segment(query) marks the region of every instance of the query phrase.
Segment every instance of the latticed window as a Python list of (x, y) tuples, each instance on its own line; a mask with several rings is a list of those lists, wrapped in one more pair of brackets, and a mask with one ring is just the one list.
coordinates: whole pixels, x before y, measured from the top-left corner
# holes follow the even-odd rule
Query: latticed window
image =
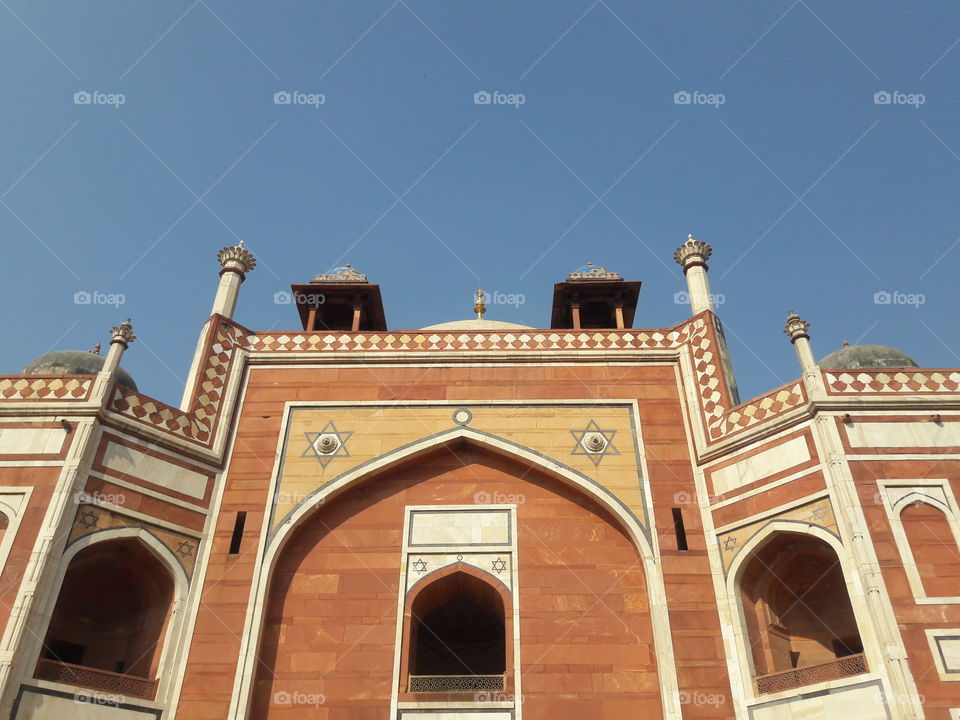
[(159, 660), (161, 639), (168, 617), (174, 590), (172, 578), (160, 561), (137, 540), (108, 540), (85, 548), (72, 559), (65, 575), (43, 645), (36, 677), (49, 680), (141, 697), (152, 697), (156, 688), (156, 666)]
[(420, 591), (412, 604), (408, 647), (409, 667), (408, 692), (424, 693), (503, 691), (506, 668), (506, 638), (503, 599), (492, 585), (464, 572), (455, 572), (431, 583)]
[(773, 692), (866, 672), (862, 643), (839, 559), (828, 543), (807, 535), (785, 532), (773, 535), (746, 563), (740, 577), (740, 590), (758, 692)]

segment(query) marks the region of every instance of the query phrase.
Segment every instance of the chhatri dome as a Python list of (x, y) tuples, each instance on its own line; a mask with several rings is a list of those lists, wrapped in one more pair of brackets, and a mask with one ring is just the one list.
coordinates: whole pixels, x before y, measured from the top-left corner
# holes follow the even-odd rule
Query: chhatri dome
[(858, 369), (915, 368), (919, 367), (915, 361), (903, 352), (893, 347), (872, 344), (850, 345), (845, 342), (842, 348), (826, 356), (818, 363), (821, 368), (828, 369)]

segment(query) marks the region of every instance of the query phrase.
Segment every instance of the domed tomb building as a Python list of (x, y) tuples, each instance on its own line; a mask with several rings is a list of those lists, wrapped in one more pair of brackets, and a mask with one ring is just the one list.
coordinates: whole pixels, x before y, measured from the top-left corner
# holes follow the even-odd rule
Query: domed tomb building
[(921, 368), (902, 352), (882, 346), (848, 346), (816, 362), (806, 320), (791, 311), (784, 328), (797, 356), (797, 377), (756, 397), (741, 401), (707, 279), (711, 246), (690, 236), (673, 255), (685, 274), (691, 316), (674, 327), (637, 327), (640, 283), (595, 265), (582, 268), (554, 286), (551, 316), (538, 328), (486, 319), (484, 293), (478, 291), (473, 318), (412, 329), (389, 329), (380, 287), (350, 265), (290, 287), (293, 308), (283, 330), (249, 330), (235, 314), (240, 287), (257, 262), (242, 244), (219, 251), (220, 284), (201, 330), (179, 408), (156, 400), (119, 367), (136, 344), (131, 322), (113, 327), (107, 354), (53, 351), (0, 381), (0, 717), (15, 720), (681, 720), (951, 720), (960, 717), (960, 411), (960, 370)]

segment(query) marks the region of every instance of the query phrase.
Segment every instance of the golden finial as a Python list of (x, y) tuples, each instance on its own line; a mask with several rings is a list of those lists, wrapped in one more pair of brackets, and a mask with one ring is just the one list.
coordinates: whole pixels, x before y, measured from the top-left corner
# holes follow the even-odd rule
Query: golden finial
[(476, 302), (474, 307), (474, 311), (477, 315), (477, 320), (482, 319), (486, 311), (485, 300), (485, 292), (484, 292), (481, 284), (475, 294), (476, 298)]

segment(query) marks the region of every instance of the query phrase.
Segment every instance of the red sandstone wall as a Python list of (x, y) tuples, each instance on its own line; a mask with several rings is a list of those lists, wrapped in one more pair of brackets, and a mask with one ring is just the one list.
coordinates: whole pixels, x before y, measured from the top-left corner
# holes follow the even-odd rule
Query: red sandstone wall
[[(858, 489), (887, 589), (890, 594), (908, 655), (908, 662), (921, 696), (927, 720), (950, 720), (949, 708), (959, 706), (960, 691), (956, 683), (940, 681), (924, 631), (933, 628), (954, 628), (960, 626), (960, 605), (918, 605), (915, 601), (884, 509), (878, 498), (877, 479), (949, 478), (955, 497), (960, 491), (960, 462), (932, 459), (921, 460), (857, 461), (850, 464)], [(944, 547), (941, 552), (949, 554), (955, 568), (960, 556), (960, 547)]]
[[(178, 717), (184, 720), (219, 720), (227, 715), (239, 650), (255, 555), (285, 401), (435, 399), (489, 400), (493, 399), (638, 398), (662, 556), (680, 690), (692, 697), (711, 697), (714, 702), (685, 704), (684, 717), (710, 720), (733, 717), (718, 618), (699, 514), (694, 504), (683, 506), (690, 551), (676, 550), (671, 508), (696, 495), (674, 371), (671, 367), (530, 367), (437, 368), (257, 369), (251, 372), (245, 405), (238, 420), (237, 436), (203, 592), (203, 601), (190, 652)], [(649, 694), (654, 677), (647, 671), (632, 671), (622, 676), (604, 669), (624, 662), (630, 667), (643, 667), (648, 649), (620, 645), (611, 655), (603, 654), (571, 670), (571, 661), (590, 656), (586, 649), (591, 636), (607, 637), (608, 627), (585, 623), (576, 650), (536, 657), (550, 636), (571, 625), (572, 608), (563, 606), (565, 592), (575, 599), (583, 586), (569, 576), (563, 593), (540, 596), (540, 611), (521, 594), (521, 611), (530, 613), (520, 631), (531, 678), (524, 677), (524, 695), (541, 695), (541, 702), (525, 709), (528, 718), (559, 718), (560, 707), (580, 709), (576, 717), (624, 718), (638, 712), (620, 701)], [(344, 590), (348, 593), (372, 593), (362, 616), (374, 621), (388, 606), (395, 612), (400, 540), (394, 549), (369, 562), (390, 590), (370, 578)], [(378, 664), (392, 649), (380, 648), (384, 629), (378, 627), (369, 658), (374, 664), (368, 692), (389, 695)], [(538, 583), (537, 572), (556, 573), (530, 542), (531, 550), (521, 547), (521, 563), (532, 562), (533, 577), (527, 580), (521, 568), (521, 593), (526, 582)], [(590, 543), (571, 525), (556, 528), (569, 553), (590, 553)], [(248, 512), (242, 554), (226, 554), (236, 512)], [(472, 502), (472, 493), (458, 494), (449, 487), (437, 496), (417, 500), (423, 503)], [(340, 697), (336, 677), (366, 670), (339, 663), (323, 682), (332, 684), (331, 697)], [(632, 569), (624, 575), (619, 587), (638, 588), (643, 577)], [(389, 532), (399, 532), (400, 514), (394, 531), (381, 529), (365, 539), (389, 545)], [(298, 673), (293, 664), (316, 661), (290, 654), (276, 658), (291, 665), (283, 672)], [(637, 603), (637, 592), (625, 592), (620, 602), (632, 613), (631, 603)], [(593, 686), (579, 682), (592, 675), (616, 679)], [(586, 572), (601, 585), (611, 569)], [(555, 673), (566, 673), (576, 680), (559, 688)], [(349, 715), (317, 712), (314, 718), (344, 718)], [(381, 720), (384, 707), (381, 700), (370, 706)], [(328, 619), (325, 631), (333, 633), (340, 622)], [(358, 709), (349, 713), (351, 719), (368, 717)], [(339, 513), (337, 500), (325, 512)]]
[[(0, 635), (4, 632), (14, 602), (28, 564), (61, 470), (61, 466), (48, 466), (44, 467), (0, 467), (0, 486), (33, 487), (33, 492), (18, 529), (5, 565), (0, 573)], [(12, 526), (5, 532), (13, 532)]]

